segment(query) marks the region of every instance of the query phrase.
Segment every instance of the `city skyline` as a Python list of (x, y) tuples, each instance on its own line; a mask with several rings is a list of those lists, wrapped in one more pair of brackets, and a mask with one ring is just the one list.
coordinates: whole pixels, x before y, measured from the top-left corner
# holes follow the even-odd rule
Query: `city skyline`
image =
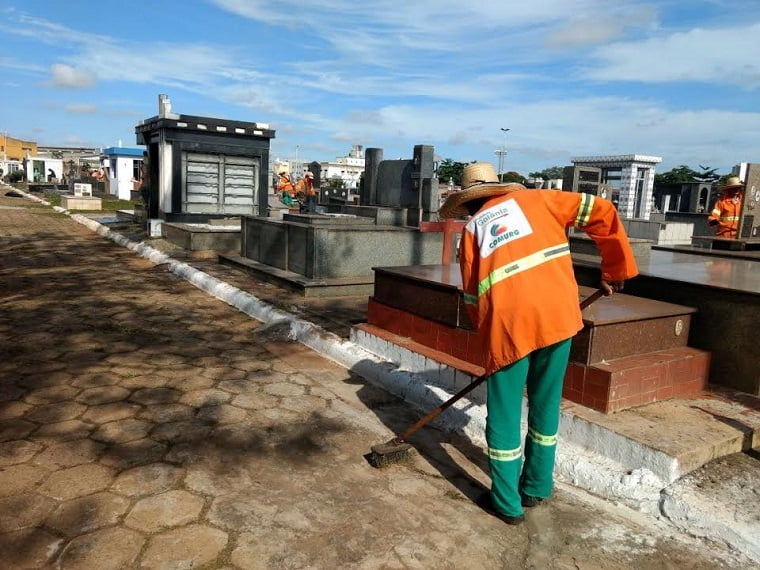
[(162, 1), (141, 12), (128, 4), (1, 0), (0, 25), (3, 35), (0, 130), (9, 136), (36, 141), (40, 146), (135, 146), (134, 125), (158, 113), (158, 93), (169, 95), (175, 113), (266, 123), (276, 131), (271, 157), (283, 160), (329, 160), (346, 155), (353, 145), (383, 148), (385, 158), (410, 158), (415, 144), (433, 144), (437, 156), (464, 162), (483, 160), (523, 174), (569, 163), (576, 156), (638, 154), (663, 157), (660, 173), (684, 164), (695, 169), (702, 164), (726, 174), (735, 163), (760, 161), (760, 143), (753, 134), (760, 125), (760, 69), (754, 55), (760, 52), (760, 3), (746, 0), (627, 2), (540, 0), (529, 3), (485, 1), (471, 7), (445, 0), (408, 3), (381, 1), (366, 5), (339, 0), (266, 2), (257, 0)]

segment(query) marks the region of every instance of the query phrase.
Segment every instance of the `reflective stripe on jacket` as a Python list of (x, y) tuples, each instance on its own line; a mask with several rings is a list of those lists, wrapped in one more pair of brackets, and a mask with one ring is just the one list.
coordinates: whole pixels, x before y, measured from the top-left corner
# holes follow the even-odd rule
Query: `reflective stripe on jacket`
[(735, 195), (731, 196), (724, 194), (717, 200), (708, 218), (708, 221), (717, 221), (716, 235), (719, 237), (728, 237), (732, 238), (737, 237), (737, 233), (742, 203), (742, 196), (740, 192)]
[(571, 337), (582, 328), (578, 288), (575, 279), (565, 229), (572, 225), (586, 232), (596, 243), (602, 254), (602, 278), (608, 281), (619, 281), (634, 277), (638, 272), (628, 240), (617, 212), (611, 202), (593, 195), (549, 190), (520, 190), (490, 199), (467, 224), (460, 243), (460, 256), (465, 304), (487, 350), (486, 374), (490, 374), (536, 350)]

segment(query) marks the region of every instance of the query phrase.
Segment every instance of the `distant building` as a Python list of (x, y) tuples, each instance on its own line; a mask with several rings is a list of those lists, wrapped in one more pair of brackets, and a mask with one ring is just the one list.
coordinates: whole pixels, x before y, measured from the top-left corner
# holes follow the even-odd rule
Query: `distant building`
[(37, 151), (37, 145), (35, 142), (18, 139), (4, 134), (0, 140), (0, 172), (1, 170), (0, 178), (4, 178), (16, 171), (23, 171), (26, 177), (25, 161), (27, 157), (36, 155)]
[(30, 156), (36, 156), (38, 151), (36, 142), (19, 139), (4, 134), (0, 143), (0, 156), (4, 162), (11, 161), (20, 161)]
[(117, 147), (110, 147), (103, 150), (104, 166), (109, 183), (110, 193), (123, 200), (130, 200), (132, 190), (137, 189), (136, 182), (140, 180), (142, 173), (143, 153), (145, 149), (141, 148)]
[(64, 163), (61, 159), (37, 156), (24, 159), (23, 163), (26, 180), (32, 183), (61, 183), (64, 175)]
[(63, 163), (63, 176), (68, 176), (72, 169), (79, 175), (83, 171), (97, 170), (103, 166), (100, 150), (99, 148), (84, 146), (39, 146), (37, 149), (37, 156), (42, 159), (60, 159)]
[[(609, 194), (605, 197), (614, 202), (622, 218), (649, 219), (652, 207), (655, 166), (663, 160), (659, 157), (633, 154), (633, 155), (599, 156), (576, 157), (570, 160), (576, 166), (598, 168), (600, 172), (599, 190)], [(567, 185), (563, 184), (564, 189), (570, 190)]]
[(343, 181), (344, 187), (350, 190), (357, 190), (359, 186), (359, 181), (365, 168), (365, 161), (363, 147), (362, 145), (354, 145), (347, 156), (337, 157), (334, 161), (320, 162), (320, 180), (322, 184), (327, 184), (332, 180), (337, 178)]

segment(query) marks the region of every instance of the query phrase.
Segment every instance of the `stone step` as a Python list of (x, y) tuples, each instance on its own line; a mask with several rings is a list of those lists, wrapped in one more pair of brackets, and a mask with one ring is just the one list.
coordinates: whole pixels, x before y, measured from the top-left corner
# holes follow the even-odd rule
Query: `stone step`
[[(570, 362), (565, 378), (564, 398), (604, 413), (610, 413), (649, 403), (697, 393), (706, 386), (709, 370), (710, 354), (684, 345), (671, 348), (592, 363)], [(384, 304), (372, 297), (368, 303), (367, 322), (376, 335), (378, 330), (388, 332), (390, 342), (399, 343), (399, 339), (407, 339), (432, 352), (432, 358), (441, 361), (442, 355), (482, 370), (485, 362), (485, 353), (476, 333), (468, 329), (453, 327)], [(570, 351), (583, 352), (573, 347), (578, 339), (584, 347), (588, 339), (575, 337)], [(606, 323), (612, 325), (615, 319), (608, 313)], [(460, 369), (461, 365), (451, 364)]]
[(708, 352), (685, 346), (635, 355), (588, 365), (570, 361), (565, 377), (563, 397), (604, 413), (610, 413), (650, 403), (696, 394), (706, 387), (711, 356)]

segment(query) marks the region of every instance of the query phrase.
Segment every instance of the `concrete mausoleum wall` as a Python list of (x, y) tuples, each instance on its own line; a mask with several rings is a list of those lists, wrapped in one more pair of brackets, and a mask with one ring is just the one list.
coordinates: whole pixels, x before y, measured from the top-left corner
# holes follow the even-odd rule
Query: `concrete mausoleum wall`
[(250, 216), (243, 216), (242, 221), (242, 235), (241, 250), (242, 256), (279, 269), (296, 273), (311, 279), (373, 277), (372, 266), (395, 266), (435, 264), (440, 262), (443, 240), (443, 233), (421, 233), (415, 228), (376, 226), (371, 221), (340, 225), (317, 225)]

